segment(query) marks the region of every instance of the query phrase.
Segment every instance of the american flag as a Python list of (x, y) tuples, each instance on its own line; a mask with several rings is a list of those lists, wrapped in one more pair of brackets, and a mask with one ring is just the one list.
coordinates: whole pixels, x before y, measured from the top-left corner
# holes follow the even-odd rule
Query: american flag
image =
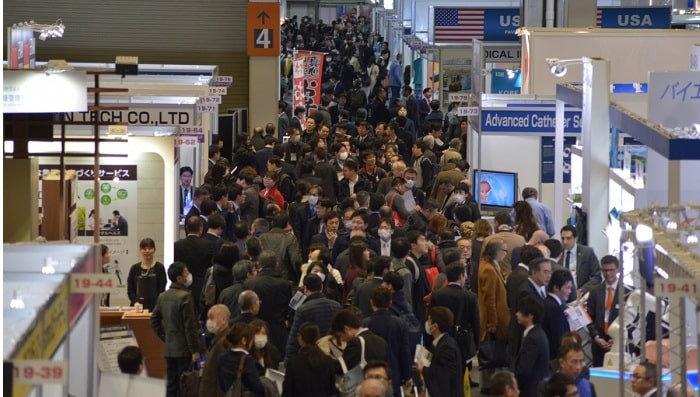
[(602, 25), (602, 10), (601, 8), (597, 8), (596, 17), (596, 27), (600, 28)]
[(471, 8), (434, 8), (434, 42), (455, 43), (471, 43), (472, 39), (484, 39), (484, 10)]

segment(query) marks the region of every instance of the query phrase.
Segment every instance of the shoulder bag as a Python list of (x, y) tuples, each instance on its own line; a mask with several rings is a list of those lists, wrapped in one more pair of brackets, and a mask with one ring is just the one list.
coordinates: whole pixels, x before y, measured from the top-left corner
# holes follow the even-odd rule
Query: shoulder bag
[(364, 381), (363, 370), (366, 364), (365, 355), (365, 341), (362, 336), (358, 336), (361, 346), (361, 358), (360, 363), (351, 369), (348, 369), (344, 359), (341, 355), (339, 359), (343, 374), (336, 377), (336, 385), (341, 397), (355, 397), (357, 394), (357, 387)]
[(247, 354), (243, 354), (240, 361), (237, 372), (237, 377), (233, 384), (227, 392), (225, 397), (253, 397), (252, 393), (244, 388), (242, 378), (242, 374), (246, 357), (247, 357)]
[(475, 355), (477, 350), (475, 341), (474, 340), (474, 336), (471, 328), (467, 327), (466, 328), (461, 326), (464, 307), (464, 299), (461, 299), (454, 327), (454, 337), (459, 347), (463, 363), (469, 361)]

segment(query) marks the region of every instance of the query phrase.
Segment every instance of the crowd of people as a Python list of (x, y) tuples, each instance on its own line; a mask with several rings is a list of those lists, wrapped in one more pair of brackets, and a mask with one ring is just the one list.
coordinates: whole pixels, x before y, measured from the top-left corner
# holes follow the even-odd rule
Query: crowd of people
[[(578, 230), (568, 225), (560, 229), (561, 240), (551, 238), (556, 233), (550, 210), (538, 200), (538, 190), (527, 187), (512, 211), (496, 212), (493, 224), (481, 218), (469, 176), (470, 164), (464, 159), (467, 123), (450, 112), (444, 115), (427, 87), (417, 101), (402, 72), (399, 54), (392, 59), (387, 44), (370, 32), (366, 18), (348, 14), (329, 25), (293, 18), (283, 23), (283, 59), (296, 48), (328, 52), (321, 105), (310, 116), (302, 106), (287, 114), (288, 104), (280, 100), (278, 124), (270, 123), (238, 136), (232, 159), (222, 157), (218, 145), (209, 147), (210, 168), (201, 186), (192, 186), (192, 168), (181, 168), (180, 210), (187, 236), (174, 244), (174, 262), (166, 271), (172, 287), (164, 292), (165, 269), (153, 260), (154, 244), (146, 239), (140, 244), (143, 261), (133, 266), (128, 279), (131, 302), (144, 298), (131, 293), (139, 276), (156, 274), (152, 327), (166, 341), (167, 396), (177, 396), (179, 375), (197, 361), (205, 361), (200, 396), (224, 396), (230, 389), (243, 387), (256, 396), (274, 395), (265, 375), (269, 369), (285, 372), (281, 396), (402, 396), (402, 389), (427, 390), (431, 396), (463, 396), (466, 388), (480, 385), (465, 374), (479, 351), (481, 395), (495, 395), (568, 396), (572, 385), (582, 397), (596, 395), (585, 375), (582, 342), (565, 318), (566, 304), (589, 292), (588, 310), (594, 322), (587, 328), (593, 342), (593, 363), (598, 366), (613, 343), (606, 326), (617, 316), (618, 259), (607, 254), (599, 261), (591, 248), (577, 243)], [(432, 353), (431, 364), (413, 361), (419, 343)], [(353, 104), (353, 91), (359, 89), (365, 96), (358, 107)], [(208, 347), (199, 337), (206, 332)]]

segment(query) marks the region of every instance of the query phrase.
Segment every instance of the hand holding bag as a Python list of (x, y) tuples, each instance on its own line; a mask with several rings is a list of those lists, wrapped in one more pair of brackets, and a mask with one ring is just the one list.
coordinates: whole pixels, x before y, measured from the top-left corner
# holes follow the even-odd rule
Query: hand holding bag
[(196, 363), (192, 363), (191, 367), (187, 370), (181, 374), (179, 384), (178, 393), (178, 397), (196, 397), (198, 396), (201, 378), (201, 370), (197, 368)]
[(479, 368), (482, 369), (494, 369), (508, 366), (507, 355), (507, 344), (503, 341), (497, 340), (493, 334), (488, 333), (486, 339), (480, 343), (478, 354)]

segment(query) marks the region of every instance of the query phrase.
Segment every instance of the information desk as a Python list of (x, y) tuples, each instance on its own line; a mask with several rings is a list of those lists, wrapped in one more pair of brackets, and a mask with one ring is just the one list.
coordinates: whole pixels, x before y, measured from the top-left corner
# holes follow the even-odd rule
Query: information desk
[(166, 368), (164, 356), (164, 344), (152, 329), (150, 323), (151, 313), (140, 313), (133, 311), (110, 311), (100, 310), (100, 325), (104, 326), (121, 324), (128, 325), (133, 331), (143, 356), (147, 372), (149, 377), (164, 379), (166, 378)]

